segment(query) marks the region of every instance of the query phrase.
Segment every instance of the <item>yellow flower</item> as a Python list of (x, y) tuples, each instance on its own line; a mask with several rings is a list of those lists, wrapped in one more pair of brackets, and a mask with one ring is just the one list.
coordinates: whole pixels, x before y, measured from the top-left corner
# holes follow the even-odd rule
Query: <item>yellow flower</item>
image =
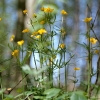
[(45, 33), (46, 33), (48, 32), (44, 29), (40, 29), (39, 31), (38, 29), (38, 33), (41, 35)]
[(10, 37), (10, 41), (13, 41), (15, 37), (15, 35), (13, 35)]
[(0, 18), (0, 22), (2, 19), (3, 18)]
[(42, 6), (41, 11), (44, 11), (44, 7), (43, 8)]
[(99, 54), (100, 51), (99, 50), (95, 50), (94, 52), (95, 54)]
[(33, 17), (34, 18), (38, 17), (37, 16), (34, 12)]
[(41, 22), (40, 20), (40, 24), (45, 24), (45, 21), (43, 19)]
[(27, 10), (23, 10), (23, 12), (25, 15), (28, 11)]
[(16, 49), (16, 51), (15, 49), (12, 53), (12, 56), (17, 57), (19, 52), (20, 51)]
[(20, 40), (22, 41), (18, 41), (17, 44), (20, 46), (24, 44), (24, 40)]
[(66, 34), (66, 32), (64, 28), (61, 28), (60, 31), (62, 36), (64, 37)]
[(83, 21), (87, 23), (91, 21), (92, 19), (92, 17), (88, 17), (83, 20)]
[(30, 32), (29, 31), (29, 29), (25, 29), (21, 32), (24, 33)]
[(40, 39), (41, 37), (42, 36), (38, 35), (34, 37), (37, 39)]
[(98, 39), (96, 39), (92, 37), (91, 36), (90, 41), (92, 44), (96, 44), (97, 40)]
[(74, 67), (75, 72), (76, 71), (81, 69), (78, 67)]
[(58, 46), (62, 49), (64, 49), (65, 48), (65, 44), (63, 43)]
[(61, 10), (61, 14), (63, 15), (67, 15), (68, 14), (65, 10)]
[(33, 32), (31, 35), (31, 37), (33, 37), (37, 35), (39, 33), (37, 32)]
[(46, 12), (44, 13), (49, 13), (53, 12), (54, 9), (50, 8), (51, 7), (46, 8), (42, 7), (41, 10), (42, 11)]

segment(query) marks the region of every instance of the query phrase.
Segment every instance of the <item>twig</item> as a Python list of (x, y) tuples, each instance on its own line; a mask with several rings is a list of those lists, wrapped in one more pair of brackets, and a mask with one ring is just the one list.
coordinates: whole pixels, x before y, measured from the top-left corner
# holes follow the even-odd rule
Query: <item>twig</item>
[(9, 90), (7, 90), (3, 93), (7, 94), (10, 94), (22, 81), (29, 75), (27, 73), (15, 86), (11, 89)]

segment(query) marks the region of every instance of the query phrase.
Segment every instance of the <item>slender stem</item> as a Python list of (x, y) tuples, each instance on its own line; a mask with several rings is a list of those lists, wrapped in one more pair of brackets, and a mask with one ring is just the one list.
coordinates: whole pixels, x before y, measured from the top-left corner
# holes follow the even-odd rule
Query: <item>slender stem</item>
[(75, 71), (75, 76), (74, 74), (75, 81), (74, 82), (73, 91), (75, 91), (75, 87), (76, 81), (76, 69)]
[[(52, 81), (51, 86), (52, 88), (53, 86), (53, 63), (51, 62), (50, 66), (51, 64), (50, 72), (50, 80)], [(50, 40), (51, 42), (51, 51), (53, 51), (53, 36), (51, 35), (53, 35), (51, 27), (51, 24), (49, 24), (51, 36)], [(51, 52), (52, 60), (53, 58), (53, 52)]]
[(21, 82), (29, 75), (27, 73), (14, 87), (9, 91), (9, 95)]
[(38, 70), (35, 57), (34, 52), (33, 50), (33, 56), (36, 69), (37, 70)]
[[(2, 90), (2, 73), (0, 71), (0, 87)], [(3, 92), (2, 94), (2, 98), (1, 96), (2, 100), (3, 100)]]
[(60, 67), (59, 69), (59, 89), (60, 87)]
[[(38, 52), (39, 54), (40, 66), (41, 70), (43, 67), (42, 63), (44, 63), (40, 61), (42, 60), (43, 62), (43, 59), (41, 53), (42, 52)], [(44, 73), (43, 71), (42, 74), (42, 78), (43, 80)]]
[(22, 62), (24, 57), (23, 56), (24, 51), (23, 50), (23, 44), (22, 47)]
[(88, 61), (88, 91), (87, 89), (88, 94), (88, 98), (90, 98), (90, 97), (91, 93), (90, 95), (91, 85), (91, 70), (92, 72), (91, 59), (92, 59), (91, 56), (91, 49), (90, 36), (90, 29), (88, 33), (89, 35), (89, 44), (88, 57), (89, 58)]
[[(23, 50), (23, 46), (22, 44), (22, 48), (20, 47), (21, 49), (22, 59), (21, 58), (22, 61), (19, 62), (23, 62), (23, 58), (24, 58), (23, 55), (24, 51)], [(22, 85), (23, 89), (23, 93), (25, 90), (24, 83), (25, 83), (23, 80), (23, 87)], [(22, 70), (22, 79), (24, 76), (24, 72)], [(20, 63), (22, 67), (23, 64), (24, 63)], [(23, 97), (24, 99), (24, 94)]]
[[(65, 66), (65, 90), (67, 87), (67, 76), (66, 78), (67, 74), (66, 69), (66, 64)], [(65, 51), (64, 53), (64, 64), (65, 62)]]

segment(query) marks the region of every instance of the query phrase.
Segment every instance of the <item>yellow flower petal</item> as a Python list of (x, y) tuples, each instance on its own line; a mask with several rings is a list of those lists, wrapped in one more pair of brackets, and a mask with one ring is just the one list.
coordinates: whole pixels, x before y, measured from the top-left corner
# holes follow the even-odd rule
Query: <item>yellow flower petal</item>
[(41, 10), (42, 11), (46, 12), (44, 13), (49, 13), (53, 12), (54, 9), (50, 8), (51, 7), (46, 8), (42, 7)]
[(96, 44), (97, 40), (98, 39), (96, 39), (92, 37), (91, 36), (90, 41), (92, 44)]
[(44, 7), (43, 8), (42, 6), (41, 11), (44, 11)]
[(33, 32), (31, 35), (31, 37), (33, 37), (39, 34), (37, 33), (39, 32)]
[(18, 41), (17, 44), (20, 46), (24, 44), (24, 40), (20, 40), (22, 41)]
[(65, 44), (63, 43), (58, 46), (62, 49), (64, 49), (65, 48)]
[(29, 29), (25, 29), (21, 32), (24, 33), (30, 32), (29, 31)]
[(34, 37), (37, 39), (40, 39), (41, 37), (42, 36), (38, 35)]
[(41, 35), (45, 33), (46, 33), (48, 32), (44, 29), (40, 29), (39, 31), (38, 29), (38, 33)]
[(11, 43), (14, 39), (16, 37), (14, 36), (16, 35), (12, 35), (10, 38)]
[(68, 14), (65, 10), (61, 10), (61, 14), (63, 15), (67, 15)]
[(83, 20), (83, 21), (87, 23), (91, 21), (92, 19), (92, 17), (88, 17)]
[(27, 10), (23, 10), (23, 12), (25, 15), (28, 11)]
[(78, 67), (74, 67), (75, 72), (76, 71), (81, 69)]
[(45, 21), (43, 19), (41, 22), (40, 20), (40, 24), (45, 24)]
[(94, 52), (95, 54), (99, 54), (100, 51), (99, 50), (95, 50)]
[(34, 13), (33, 16), (35, 18), (38, 16)]
[(20, 51), (16, 49), (16, 51), (15, 49), (12, 53), (12, 56), (17, 57), (19, 52)]

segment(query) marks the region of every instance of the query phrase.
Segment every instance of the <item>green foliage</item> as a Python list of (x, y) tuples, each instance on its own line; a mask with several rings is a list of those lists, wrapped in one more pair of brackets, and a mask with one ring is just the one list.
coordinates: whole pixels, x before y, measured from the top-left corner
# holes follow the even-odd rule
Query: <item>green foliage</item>
[(85, 97), (86, 94), (82, 91), (76, 91), (74, 92), (73, 92), (70, 98), (70, 100), (88, 100), (86, 96)]
[[(26, 35), (28, 39), (27, 40), (27, 44), (25, 44), (24, 40), (19, 41), (16, 43), (13, 41), (15, 37), (13, 36), (11, 41), (8, 45), (12, 53), (11, 52), (12, 57), (15, 61), (17, 66), (22, 74), (21, 78), (22, 78), (14, 87), (12, 86), (11, 90), (3, 89), (0, 90), (0, 95), (2, 96), (3, 100), (27, 100), (25, 99), (34, 100), (85, 100), (92, 99), (91, 94), (91, 89), (94, 88), (98, 91), (95, 93), (98, 93), (99, 89), (99, 88), (96, 84), (94, 85), (91, 84), (91, 77), (95, 75), (92, 70), (92, 59), (95, 52), (94, 50), (98, 47), (94, 46), (98, 40), (97, 38), (91, 36), (90, 31), (87, 30), (86, 35), (85, 35), (88, 42), (89, 43), (80, 43), (76, 42), (77, 44), (86, 49), (86, 52), (88, 60), (87, 62), (88, 64), (87, 68), (88, 70), (88, 79), (86, 83), (83, 84), (86, 86), (86, 92), (77, 90), (75, 90), (76, 82), (77, 84), (78, 80), (76, 76), (76, 72), (81, 69), (77, 67), (72, 62), (75, 55), (73, 52), (69, 52), (68, 50), (69, 50), (67, 46), (64, 43), (65, 32), (63, 26), (59, 27), (55, 25), (56, 20), (56, 12), (57, 11), (53, 12), (55, 10), (54, 8), (46, 7), (46, 5), (45, 5), (38, 14), (37, 14), (31, 18), (30, 19), (31, 26), (30, 31), (26, 29), (21, 32)], [(72, 81), (74, 85), (72, 91), (67, 91), (66, 92), (68, 83), (67, 82), (67, 73), (66, 69), (70, 64), (74, 65), (73, 71), (75, 72), (72, 77), (75, 78)], [(54, 71), (55, 69), (59, 70), (58, 75), (58, 79), (57, 84), (58, 82), (59, 86), (55, 86), (53, 82), (53, 77)], [(60, 68), (64, 68), (65, 73), (64, 77), (65, 79), (64, 88), (66, 89), (61, 88), (61, 82), (62, 80), (60, 74)], [(34, 62), (34, 68), (30, 67), (31, 66), (26, 63), (28, 62), (30, 57), (32, 57), (35, 59), (31, 62)], [(67, 12), (63, 10), (63, 13), (61, 13), (62, 19), (67, 15)], [(55, 37), (55, 36), (59, 36), (58, 44), (54, 41)], [(88, 23), (90, 22), (89, 18), (85, 18), (83, 22)], [(16, 96), (11, 95), (10, 93), (15, 90), (16, 89)], [(5, 68), (0, 68), (0, 72), (2, 72), (7, 69)], [(20, 83), (22, 83), (21, 88), (20, 86), (17, 90), (16, 88)], [(5, 47), (1, 42), (0, 47), (0, 48)], [(38, 54), (38, 60), (35, 55), (35, 54)], [(68, 59), (66, 61), (66, 55), (68, 55)], [(45, 21), (41, 24), (40, 25), (40, 21)], [(27, 9), (25, 14), (28, 15)], [(0, 77), (2, 81), (2, 74)], [(63, 24), (63, 20), (61, 23)], [(1, 83), (1, 87), (2, 89), (2, 85)], [(5, 91), (7, 91), (6, 95)], [(1, 36), (0, 39), (2, 39)], [(57, 27), (58, 29), (55, 28)]]
[(46, 99), (55, 98), (57, 97), (60, 91), (60, 89), (52, 88), (51, 89), (45, 90), (44, 93), (46, 95)]
[(0, 95), (4, 93), (3, 92), (7, 89), (0, 89)]

